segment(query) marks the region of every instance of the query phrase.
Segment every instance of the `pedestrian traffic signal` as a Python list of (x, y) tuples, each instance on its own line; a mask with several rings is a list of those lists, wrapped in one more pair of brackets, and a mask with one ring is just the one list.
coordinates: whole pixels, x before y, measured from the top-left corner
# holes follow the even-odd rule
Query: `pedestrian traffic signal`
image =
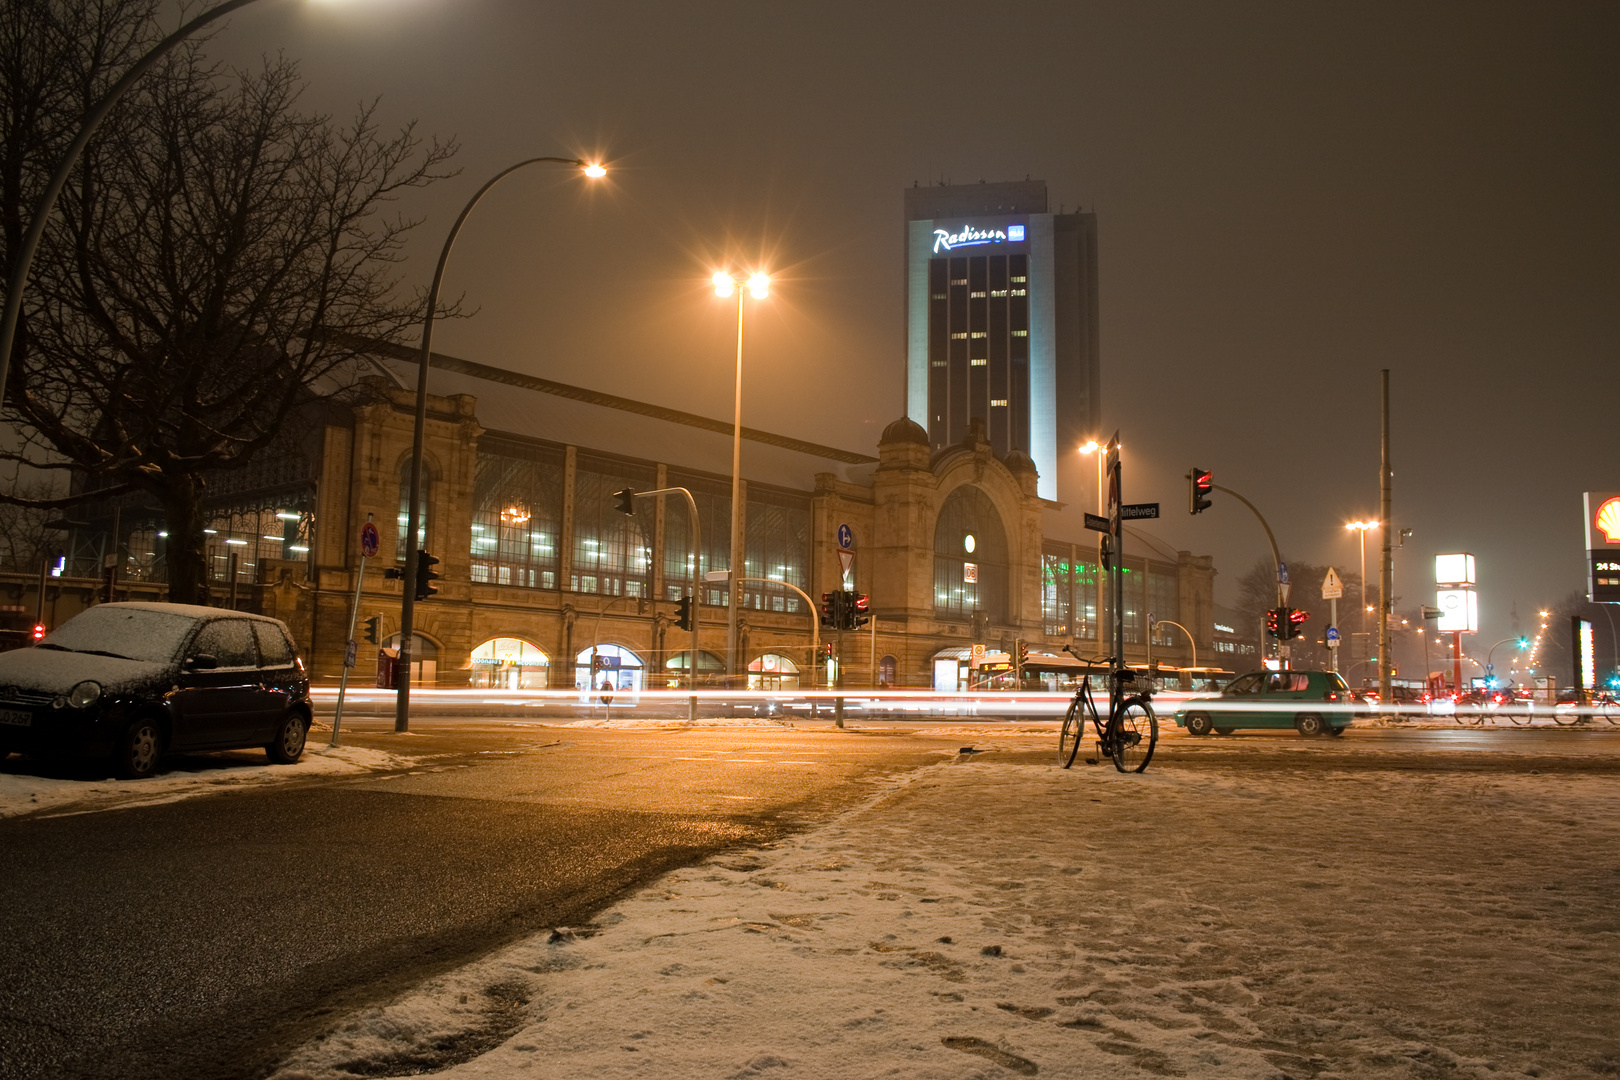
[(1212, 504), (1209, 498), (1213, 488), (1211, 471), (1194, 467), (1189, 474), (1189, 505), (1190, 513), (1195, 515), (1209, 508)]
[(1283, 618), (1282, 613), (1279, 609), (1268, 609), (1266, 613), (1266, 634), (1273, 638), (1282, 639), (1281, 626)]
[(32, 639), (37, 642), (42, 640), (46, 633), (46, 627), (41, 623), (33, 625), (32, 635)]
[(632, 489), (626, 488), (613, 493), (615, 507), (620, 513), (631, 516), (635, 513), (633, 502), (636, 492)]
[(847, 628), (851, 630), (858, 630), (870, 621), (867, 595), (848, 591), (846, 595), (846, 610)]
[(440, 560), (426, 552), (419, 550), (415, 583), (415, 599), (420, 600), (425, 600), (438, 593), (438, 589), (431, 583), (435, 580), (439, 579), (441, 575), (431, 570), (431, 567), (438, 564)]
[(1297, 609), (1287, 609), (1287, 639), (1294, 639), (1303, 635), (1303, 623), (1310, 618), (1309, 612)]
[(677, 613), (677, 625), (680, 630), (691, 631), (694, 626), (694, 615), (693, 610), (694, 598), (690, 596), (683, 596), (678, 600)]
[(364, 635), (365, 639), (368, 643), (375, 644), (379, 643), (379, 637), (380, 615), (375, 615), (364, 621)]

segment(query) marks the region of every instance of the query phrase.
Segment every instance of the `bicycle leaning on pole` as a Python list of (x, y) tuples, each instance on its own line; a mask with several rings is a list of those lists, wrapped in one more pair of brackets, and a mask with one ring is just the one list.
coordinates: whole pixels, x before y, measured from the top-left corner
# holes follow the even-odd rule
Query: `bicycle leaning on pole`
[(1064, 768), (1072, 767), (1085, 734), (1088, 715), (1097, 736), (1098, 758), (1087, 760), (1089, 765), (1099, 763), (1103, 755), (1110, 757), (1118, 771), (1140, 773), (1148, 767), (1156, 747), (1158, 732), (1157, 720), (1150, 703), (1151, 687), (1140, 693), (1126, 694), (1127, 687), (1135, 682), (1135, 673), (1122, 664), (1116, 665), (1114, 657), (1084, 658), (1066, 644), (1065, 650), (1091, 667), (1107, 665), (1110, 674), (1109, 705), (1106, 723), (1101, 718), (1092, 692), (1090, 670), (1084, 675), (1065, 716), (1060, 734), (1059, 756)]

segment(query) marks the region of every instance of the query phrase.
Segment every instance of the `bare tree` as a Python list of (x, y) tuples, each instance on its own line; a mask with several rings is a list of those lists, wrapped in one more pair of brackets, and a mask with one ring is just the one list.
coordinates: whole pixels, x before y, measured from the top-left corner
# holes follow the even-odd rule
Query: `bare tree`
[(363, 107), (348, 127), (296, 109), (302, 84), (294, 62), (271, 58), (255, 73), (223, 72), (195, 47), (176, 51), (130, 94), (65, 191), (34, 270), (25, 346), (14, 357), (4, 400), (21, 422), (29, 443), (14, 457), (76, 476), (75, 494), (44, 501), (1, 495), (7, 501), (59, 506), (140, 490), (162, 505), (167, 520), (170, 599), (205, 602), (204, 526), (207, 476), (252, 464), (273, 448), (301, 404), (355, 386), (361, 342), (394, 339), (419, 316), (420, 300), (398, 296), (397, 266), (411, 221), (383, 213), (400, 193), (445, 176), (454, 145), (418, 139), (410, 126), (387, 136), (376, 126), (375, 104)]

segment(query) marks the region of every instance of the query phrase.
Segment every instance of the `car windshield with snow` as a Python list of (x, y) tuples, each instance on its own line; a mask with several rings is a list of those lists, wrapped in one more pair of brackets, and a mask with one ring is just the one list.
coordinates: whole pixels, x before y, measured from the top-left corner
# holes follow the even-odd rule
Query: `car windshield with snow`
[(119, 603), (94, 606), (56, 629), (37, 646), (0, 654), (0, 754), (109, 756), (118, 774), (132, 778), (151, 775), (165, 752), (263, 747), (272, 763), (294, 763), (302, 754), (312, 716), (307, 675), (285, 626), (276, 619), (206, 607), (152, 603)]
[(1174, 720), (1192, 735), (1225, 734), (1238, 728), (1293, 728), (1304, 735), (1341, 734), (1351, 721), (1351, 697), (1346, 683), (1337, 672), (1288, 670), (1254, 672), (1237, 677), (1216, 696), (1188, 700), (1174, 712)]

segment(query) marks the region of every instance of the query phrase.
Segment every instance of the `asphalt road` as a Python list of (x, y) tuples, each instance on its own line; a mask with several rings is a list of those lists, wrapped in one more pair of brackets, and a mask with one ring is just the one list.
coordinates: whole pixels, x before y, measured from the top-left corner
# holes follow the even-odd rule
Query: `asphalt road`
[[(423, 720), (405, 737), (365, 721), (345, 739), (420, 756), (418, 768), (354, 779), (316, 779), (154, 805), (27, 816), (0, 823), (0, 1077), (258, 1077), (338, 1013), (378, 1000), (536, 929), (582, 924), (614, 898), (663, 872), (729, 846), (759, 844), (854, 805), (887, 777), (932, 761), (964, 744), (998, 745), (995, 757), (1055, 763), (1055, 734), (1014, 736), (1005, 725), (986, 724), (970, 737), (954, 725), (884, 725), (884, 730), (726, 728), (617, 731), (566, 729), (512, 721)], [(1266, 775), (1314, 770), (1403, 770), (1427, 786), (1494, 772), (1620, 773), (1620, 732), (1565, 730), (1354, 730), (1340, 740), (1255, 731), (1195, 740), (1170, 727), (1152, 768), (1230, 773), (1263, 785)]]
[(359, 731), (346, 738), (428, 757), (423, 767), (361, 779), (313, 781), (141, 807), (25, 817), (0, 825), (0, 1077), (258, 1077), (333, 1011), (370, 1001), (536, 929), (580, 924), (622, 892), (729, 845), (761, 843), (862, 797), (872, 780), (931, 761), (947, 743), (914, 736), (781, 729), (719, 729), (625, 733), (457, 723), (421, 723), (410, 737)]

